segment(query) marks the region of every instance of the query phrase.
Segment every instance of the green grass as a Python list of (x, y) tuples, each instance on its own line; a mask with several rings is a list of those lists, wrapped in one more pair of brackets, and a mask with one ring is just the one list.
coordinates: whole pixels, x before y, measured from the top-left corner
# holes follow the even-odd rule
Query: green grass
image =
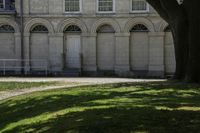
[(161, 83), (136, 83), (134, 84), (128, 83), (81, 87), (70, 88), (66, 89), (33, 93), (28, 95), (25, 95), (2, 101), (0, 101), (0, 132), (5, 133), (25, 132), (40, 133), (88, 133), (200, 133), (200, 85), (195, 85), (163, 82)]
[(36, 87), (46, 86), (59, 84), (56, 82), (0, 82), (0, 92), (5, 91), (6, 91), (21, 89), (29, 88)]

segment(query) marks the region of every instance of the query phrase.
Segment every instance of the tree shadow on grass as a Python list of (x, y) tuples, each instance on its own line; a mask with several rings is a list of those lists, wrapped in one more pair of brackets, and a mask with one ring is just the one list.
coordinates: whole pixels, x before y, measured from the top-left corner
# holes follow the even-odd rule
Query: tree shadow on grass
[(18, 126), (7, 132), (8, 133), (27, 131), (37, 132), (58, 133), (68, 132), (77, 133), (129, 133), (133, 132), (140, 131), (151, 133), (198, 133), (200, 130), (199, 123), (200, 125), (200, 112), (186, 111), (175, 111), (157, 110), (151, 107), (145, 108), (135, 108), (127, 109), (123, 107), (119, 108), (115, 108), (105, 109), (99, 109), (87, 110), (82, 112), (72, 113), (66, 115), (60, 116), (56, 118), (41, 122), (30, 125), (26, 125)]
[[(175, 83), (164, 83), (126, 83), (87, 87), (79, 88), (80, 92), (76, 95), (64, 93), (70, 91), (76, 91), (76, 88), (69, 90), (60, 90), (62, 93), (55, 93), (53, 92), (47, 95), (40, 97), (38, 96), (15, 102), (15, 105), (9, 105), (14, 102), (11, 99), (0, 104), (0, 129), (4, 129), (7, 125), (27, 118), (31, 118), (46, 113), (52, 113), (57, 111), (74, 107), (87, 108), (86, 110), (82, 111), (72, 112), (57, 116), (56, 118), (52, 118), (45, 121), (37, 122), (30, 125), (24, 124), (15, 127), (4, 132), (10, 133), (27, 131), (32, 132), (44, 132), (53, 133), (57, 132), (62, 133), (62, 132), (77, 133), (127, 133), (139, 131), (154, 133), (160, 132), (164, 133), (167, 132), (171, 133), (176, 132), (184, 133), (195, 132), (200, 132), (200, 111), (188, 110), (175, 110), (178, 108), (184, 106), (198, 108), (200, 108), (200, 90), (198, 85), (183, 85)], [(173, 110), (164, 110), (155, 108), (158, 106), (163, 106), (167, 108), (171, 108)], [(92, 108), (95, 107), (101, 107), (106, 106), (109, 108)], [(131, 87), (135, 87), (136, 85), (138, 89), (131, 89)], [(125, 100), (120, 100), (120, 98), (125, 98)]]

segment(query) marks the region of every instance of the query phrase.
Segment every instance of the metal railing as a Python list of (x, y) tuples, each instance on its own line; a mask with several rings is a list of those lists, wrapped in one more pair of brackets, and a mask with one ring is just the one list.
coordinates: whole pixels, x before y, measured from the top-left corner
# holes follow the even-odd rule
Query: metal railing
[(48, 72), (48, 62), (47, 60), (35, 59), (30, 60), (14, 59), (0, 59), (0, 71), (3, 72), (3, 76), (4, 75), (8, 74), (6, 73), (12, 71), (16, 72), (20, 72), (22, 69), (24, 72), (26, 76), (29, 72), (34, 71), (44, 71), (47, 76)]

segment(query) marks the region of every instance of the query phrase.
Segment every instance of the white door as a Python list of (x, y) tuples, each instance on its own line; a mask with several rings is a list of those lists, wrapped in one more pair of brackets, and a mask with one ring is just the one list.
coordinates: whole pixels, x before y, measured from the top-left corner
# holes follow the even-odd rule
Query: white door
[(130, 48), (131, 47), (130, 51), (131, 59), (131, 68), (132, 70), (136, 70), (137, 72), (137, 70), (141, 71), (149, 69), (148, 68), (148, 49), (149, 51), (148, 46), (148, 33), (144, 32), (132, 32), (131, 35), (131, 44)]
[(31, 33), (31, 48), (30, 46), (31, 54), (31, 69), (34, 70), (45, 70), (46, 67), (48, 62), (48, 52), (49, 54), (48, 45), (48, 34), (44, 33)]
[(97, 46), (97, 62), (99, 70), (114, 70), (114, 52), (115, 50), (114, 45), (115, 43), (114, 38), (114, 34), (112, 33), (98, 33)]
[(80, 35), (71, 35), (67, 34), (65, 38), (66, 39), (65, 43), (66, 43), (65, 49), (66, 57), (66, 67), (69, 68), (81, 68), (81, 61), (80, 57), (81, 51), (81, 39)]
[[(15, 38), (13, 33), (0, 33), (0, 59), (16, 59), (17, 57), (15, 55), (15, 42), (14, 38)], [(5, 67), (3, 66), (6, 65), (6, 67), (14, 67), (16, 62), (12, 61), (7, 61), (5, 65), (2, 60), (1, 62), (0, 60), (0, 68), (1, 68)]]

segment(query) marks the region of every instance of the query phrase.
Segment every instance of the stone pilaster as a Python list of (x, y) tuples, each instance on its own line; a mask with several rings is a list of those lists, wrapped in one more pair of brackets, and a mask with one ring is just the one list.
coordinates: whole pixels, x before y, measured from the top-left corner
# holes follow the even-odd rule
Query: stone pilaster
[(24, 53), (24, 57), (25, 65), (24, 63), (25, 67), (24, 65), (25, 69), (25, 72), (29, 72), (30, 70), (30, 33), (24, 33), (24, 48), (23, 46)]
[(164, 33), (162, 32), (150, 32), (149, 35), (149, 71), (148, 75), (152, 77), (164, 77)]
[(22, 49), (21, 44), (21, 34), (20, 33), (16, 33), (14, 34), (15, 40), (15, 59), (19, 60), (15, 63), (15, 64), (17, 68), (16, 70), (20, 71), (20, 69), (17, 69), (22, 66), (21, 59), (21, 47)]
[(129, 57), (130, 57), (129, 48), (129, 43), (130, 33), (116, 33), (115, 35), (116, 39), (115, 46), (115, 72), (121, 76), (126, 76), (130, 70)]
[(23, 11), (25, 15), (28, 15), (30, 11), (30, 5), (29, 7), (30, 3), (30, 0), (23, 0), (23, 5), (24, 3), (23, 7), (24, 7)]

